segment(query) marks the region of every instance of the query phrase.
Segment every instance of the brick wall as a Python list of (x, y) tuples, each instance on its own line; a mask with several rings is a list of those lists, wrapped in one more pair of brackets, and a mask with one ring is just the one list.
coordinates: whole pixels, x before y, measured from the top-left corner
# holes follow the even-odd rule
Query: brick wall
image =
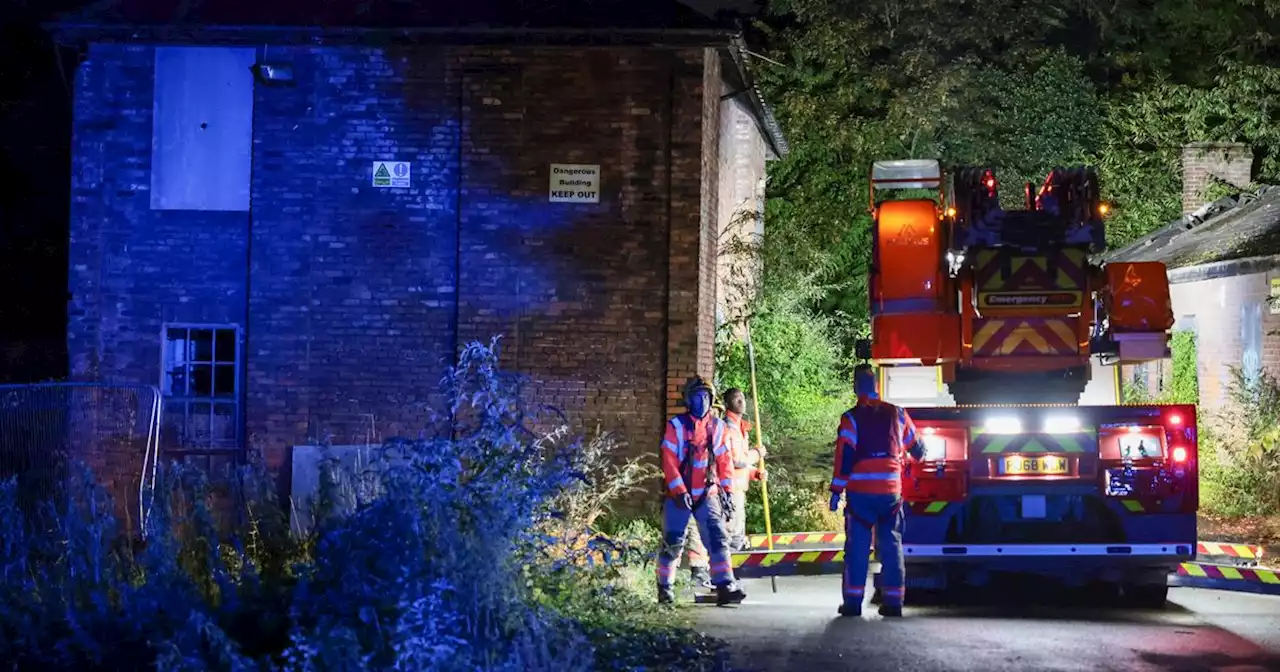
[[(271, 47), (272, 60), (293, 64), (293, 85), (255, 87), (252, 213), (150, 211), (149, 188), (153, 51), (148, 47), (95, 45), (77, 75), (68, 346), (77, 378), (154, 384), (159, 380), (161, 324), (166, 321), (235, 323), (245, 326), (246, 422), (249, 438), (274, 467), (286, 464), (289, 446), (327, 439), (340, 444), (418, 432), (437, 401), (436, 385), (458, 344), (502, 334), (504, 363), (531, 376), (530, 399), (559, 408), (584, 427), (616, 430), (640, 452), (649, 450), (687, 375), (712, 375), (715, 297), (714, 250), (718, 208), (719, 60), (700, 49), (413, 48)], [(548, 203), (549, 163), (600, 163), (602, 200), (599, 204)], [(412, 161), (413, 183), (407, 190), (369, 187), (372, 160)]]
[(142, 47), (94, 47), (77, 74), (77, 109), (73, 127), (72, 214), (69, 255), (71, 292), (68, 343), (73, 379), (157, 384), (161, 350), (160, 335), (163, 322), (244, 323), (245, 313), (246, 246), (249, 220), (246, 213), (151, 211), (150, 184), (153, 50)]
[(1182, 154), (1183, 186), (1183, 214), (1193, 212), (1207, 202), (1205, 191), (1215, 177), (1232, 185), (1243, 188), (1252, 182), (1253, 151), (1246, 145), (1239, 143), (1215, 143), (1201, 142), (1185, 145)]

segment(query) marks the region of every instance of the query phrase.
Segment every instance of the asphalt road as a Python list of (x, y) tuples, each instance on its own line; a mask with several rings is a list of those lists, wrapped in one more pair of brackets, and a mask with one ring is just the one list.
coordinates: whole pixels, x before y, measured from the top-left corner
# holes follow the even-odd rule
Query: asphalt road
[(1035, 596), (1013, 592), (939, 605), (912, 606), (910, 593), (904, 619), (883, 620), (869, 604), (860, 619), (838, 617), (839, 577), (779, 577), (777, 595), (771, 592), (769, 579), (743, 581), (749, 600), (736, 607), (697, 606), (701, 630), (733, 643), (735, 671), (889, 671), (972, 670), (976, 672), (1063, 670), (1161, 672), (1209, 670), (1227, 672), (1280, 671), (1280, 597), (1173, 587), (1165, 610), (1134, 610), (1079, 591)]

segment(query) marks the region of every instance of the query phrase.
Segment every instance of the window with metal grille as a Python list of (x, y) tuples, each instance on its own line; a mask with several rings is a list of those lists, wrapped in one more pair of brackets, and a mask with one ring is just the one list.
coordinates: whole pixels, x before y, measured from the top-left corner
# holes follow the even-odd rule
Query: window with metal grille
[(164, 398), (164, 423), (162, 429), (162, 441), (169, 450), (206, 453), (238, 450), (241, 446), (240, 436), (241, 420), (240, 406), (241, 374), (239, 327), (234, 325), (166, 325), (164, 329), (163, 364), (161, 387)]

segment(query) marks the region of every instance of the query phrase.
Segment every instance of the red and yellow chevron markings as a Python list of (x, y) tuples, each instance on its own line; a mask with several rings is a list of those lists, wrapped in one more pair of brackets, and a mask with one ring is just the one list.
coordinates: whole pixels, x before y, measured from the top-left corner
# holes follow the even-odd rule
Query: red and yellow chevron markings
[(1075, 320), (1068, 318), (979, 318), (974, 321), (973, 352), (975, 357), (1069, 355), (1077, 354), (1078, 350)]
[(824, 550), (795, 550), (797, 551), (736, 553), (732, 555), (732, 564), (735, 569), (749, 567), (771, 567), (782, 564), (843, 562), (844, 550), (826, 549)]
[(1211, 578), (1229, 580), (1249, 581), (1273, 585), (1280, 587), (1280, 571), (1267, 569), (1235, 567), (1231, 566), (1206, 563), (1181, 563), (1178, 570), (1178, 575), (1200, 578)]
[(1197, 546), (1197, 554), (1203, 556), (1221, 556), (1231, 558), (1240, 561), (1249, 561), (1248, 564), (1255, 564), (1262, 559), (1264, 551), (1261, 546), (1220, 542), (1212, 542), (1200, 541)]
[[(782, 547), (806, 544), (843, 544), (845, 540), (844, 532), (802, 532), (798, 533), (779, 534), (773, 535), (773, 547)], [(749, 539), (752, 547), (756, 549), (763, 549), (768, 547), (768, 535), (751, 535)]]
[(844, 561), (844, 550), (824, 549), (819, 550), (767, 551), (744, 552), (731, 554), (731, 562), (736, 578), (760, 578), (772, 576), (819, 575), (838, 574), (843, 571)]
[(1197, 547), (1198, 553), (1205, 555), (1218, 555), (1248, 559), (1261, 559), (1263, 552), (1263, 547), (1253, 545), (1200, 541)]
[(1001, 250), (980, 250), (974, 259), (975, 286), (981, 292), (1014, 292), (1032, 290), (1052, 290), (1067, 291), (1084, 289), (1087, 279), (1087, 261), (1084, 250), (1068, 249), (1053, 255), (1020, 255)]
[(1280, 595), (1280, 571), (1270, 569), (1248, 568), (1197, 562), (1186, 562), (1179, 565), (1176, 575), (1171, 577), (1171, 585), (1250, 592)]

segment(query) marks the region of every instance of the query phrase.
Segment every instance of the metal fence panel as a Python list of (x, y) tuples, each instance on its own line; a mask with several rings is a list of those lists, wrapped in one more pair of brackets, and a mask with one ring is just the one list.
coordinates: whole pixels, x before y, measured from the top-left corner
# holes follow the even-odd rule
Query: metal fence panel
[(93, 470), (97, 480), (115, 498), (117, 515), (128, 532), (141, 531), (157, 465), (162, 398), (155, 385), (119, 385), (96, 383), (42, 383), (21, 385), (0, 385), (0, 478), (17, 477), (22, 499), (29, 504), (55, 496), (60, 485), (69, 477), (71, 464), (81, 461)]

